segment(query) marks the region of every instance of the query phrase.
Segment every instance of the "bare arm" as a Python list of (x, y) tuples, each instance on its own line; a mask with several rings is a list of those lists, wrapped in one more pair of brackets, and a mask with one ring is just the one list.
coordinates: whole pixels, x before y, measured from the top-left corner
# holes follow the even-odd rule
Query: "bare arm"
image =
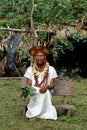
[(50, 85), (47, 85), (47, 89), (51, 90), (52, 89), (54, 88), (55, 83), (55, 79), (51, 79)]
[(41, 93), (45, 93), (47, 90), (48, 88), (50, 90), (54, 88), (55, 80), (56, 79), (52, 79), (50, 83), (50, 85), (46, 85), (42, 87), (41, 87), (40, 91)]
[(27, 78), (26, 81), (26, 83), (28, 87), (32, 85), (32, 81), (31, 80)]

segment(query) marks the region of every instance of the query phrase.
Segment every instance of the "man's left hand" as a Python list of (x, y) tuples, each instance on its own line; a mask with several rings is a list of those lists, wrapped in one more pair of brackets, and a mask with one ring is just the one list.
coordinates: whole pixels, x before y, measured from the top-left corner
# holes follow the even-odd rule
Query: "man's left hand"
[(40, 88), (40, 92), (43, 93), (45, 93), (47, 90), (47, 86), (44, 86)]

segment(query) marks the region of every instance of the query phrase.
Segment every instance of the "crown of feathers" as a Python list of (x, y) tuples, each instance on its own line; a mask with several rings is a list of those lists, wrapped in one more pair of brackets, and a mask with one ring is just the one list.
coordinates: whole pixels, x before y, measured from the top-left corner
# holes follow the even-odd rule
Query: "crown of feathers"
[(49, 53), (49, 50), (46, 46), (46, 45), (45, 41), (43, 45), (38, 41), (37, 47), (34, 47), (30, 48), (29, 52), (33, 57), (36, 53), (41, 52), (42, 52), (46, 55), (50, 54)]

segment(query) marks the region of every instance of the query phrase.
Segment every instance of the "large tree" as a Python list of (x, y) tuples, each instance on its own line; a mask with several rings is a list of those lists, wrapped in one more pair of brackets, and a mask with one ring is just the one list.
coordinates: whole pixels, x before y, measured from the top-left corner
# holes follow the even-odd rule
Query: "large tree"
[[(0, 27), (7, 27), (9, 24), (10, 28), (28, 29), (27, 30), (31, 28), (32, 26), (35, 36), (35, 30), (33, 29), (41, 29), (41, 31), (44, 27), (45, 29), (50, 28), (50, 29), (49, 33), (51, 30), (53, 34), (56, 30), (56, 34), (57, 38), (54, 36), (53, 42), (54, 44), (54, 48), (52, 48), (52, 51), (54, 55), (57, 55), (57, 51), (63, 52), (63, 50), (69, 48), (67, 49), (73, 50), (72, 42), (71, 41), (66, 39), (65, 36), (66, 34), (68, 38), (69, 37), (73, 37), (71, 38), (78, 41), (84, 39), (83, 36), (78, 34), (77, 31), (72, 28), (63, 30), (61, 29), (66, 25), (72, 26), (74, 27), (79, 21), (87, 18), (87, 0), (65, 0), (25, 0), (27, 1), (21, 0), (0, 0), (0, 7), (1, 5), (0, 12)], [(40, 32), (39, 35), (38, 39), (42, 41), (47, 37), (47, 33), (44, 33)], [(52, 31), (51, 28), (51, 27), (53, 27)], [(87, 20), (86, 23), (87, 25)], [(87, 31), (86, 34), (87, 36)], [(78, 30), (78, 27), (77, 28)], [(67, 30), (69, 31), (66, 31)]]
[(87, 1), (85, 0), (66, 0), (48, 0), (25, 0), (27, 1), (21, 0), (0, 0), (0, 18), (6, 18), (6, 21), (0, 22), (0, 26), (4, 26), (5, 28), (5, 24), (10, 24), (11, 27), (18, 28), (26, 28), (30, 27), (31, 19), (32, 3), (32, 1), (34, 1), (34, 13), (33, 11), (34, 26), (40, 26), (52, 24), (62, 24), (67, 22), (71, 24), (76, 23), (78, 20), (84, 18), (82, 17), (87, 17)]

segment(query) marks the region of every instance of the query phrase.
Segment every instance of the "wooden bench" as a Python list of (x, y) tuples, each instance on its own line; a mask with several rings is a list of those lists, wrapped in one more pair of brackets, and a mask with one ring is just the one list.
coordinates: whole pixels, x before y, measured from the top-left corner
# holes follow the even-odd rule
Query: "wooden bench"
[[(57, 102), (59, 103), (53, 105), (57, 108), (55, 109), (62, 110), (66, 110), (67, 112), (67, 116), (70, 117), (70, 111), (72, 110), (76, 110), (75, 106), (67, 103), (67, 97), (70, 96), (74, 96), (74, 85), (69, 81), (65, 79), (56, 79), (55, 82), (55, 86), (53, 90), (53, 96), (58, 96), (56, 97), (61, 96), (63, 97), (63, 103)], [(25, 116), (26, 107), (28, 103), (28, 100), (25, 100), (25, 101), (18, 103), (18, 107), (19, 106), (23, 108), (23, 116)], [(22, 80), (22, 85), (25, 84), (25, 79)]]
[(67, 98), (70, 96), (74, 97), (74, 84), (67, 79), (56, 79), (55, 82), (55, 86), (53, 90), (54, 90), (54, 91), (53, 95), (56, 96), (63, 96), (63, 103), (58, 102), (55, 106), (56, 108), (56, 109), (60, 110), (58, 109), (62, 110), (66, 110), (68, 118), (69, 116), (70, 118), (70, 111), (72, 110), (76, 110), (76, 107), (74, 105), (70, 104), (68, 104)]

